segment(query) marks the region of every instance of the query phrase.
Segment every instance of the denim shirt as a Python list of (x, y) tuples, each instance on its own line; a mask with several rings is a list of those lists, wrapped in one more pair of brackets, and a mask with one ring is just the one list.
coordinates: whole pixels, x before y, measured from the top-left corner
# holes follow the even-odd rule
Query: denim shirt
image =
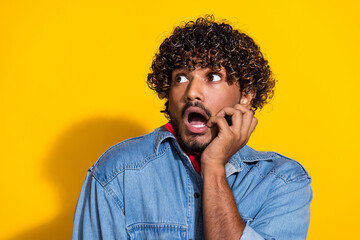
[[(124, 141), (108, 149), (89, 170), (80, 194), (75, 213), (72, 239), (178, 239), (204, 239), (202, 211), (202, 197), (203, 179), (194, 169), (189, 159), (179, 146), (173, 135), (162, 126), (149, 134)], [(233, 156), (225, 166), (227, 179), (233, 194), (241, 217), (246, 224), (241, 240), (252, 239), (306, 239), (310, 216), (310, 203), (312, 198), (311, 179), (303, 167), (297, 162), (274, 152), (258, 152), (249, 147), (245, 146)]]

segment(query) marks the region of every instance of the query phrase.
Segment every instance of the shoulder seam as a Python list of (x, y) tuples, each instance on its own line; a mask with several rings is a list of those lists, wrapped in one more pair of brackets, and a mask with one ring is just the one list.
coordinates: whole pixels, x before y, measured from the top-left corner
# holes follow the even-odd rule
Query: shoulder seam
[(297, 165), (297, 167), (301, 169), (302, 174), (298, 174), (296, 177), (292, 178), (285, 178), (285, 176), (278, 174), (274, 171), (269, 172), (273, 174), (278, 178), (280, 178), (287, 184), (293, 182), (298, 182), (302, 181), (306, 179), (310, 179), (311, 182), (311, 178), (310, 176), (305, 169), (299, 162), (295, 160), (274, 152), (278, 157), (287, 159), (288, 160)]
[(99, 156), (96, 162), (92, 167), (94, 170), (99, 163), (99, 160), (107, 153), (116, 147), (117, 147), (132, 140), (143, 138), (146, 135), (141, 135), (143, 136), (140, 136), (132, 138), (127, 139), (123, 141), (119, 142), (114, 145), (110, 147), (104, 152)]
[(123, 205), (119, 198), (113, 190), (107, 185), (103, 185), (96, 176), (95, 176), (92, 171), (91, 175), (95, 180), (104, 190), (114, 202), (117, 207), (124, 213)]
[(124, 165), (119, 169), (114, 171), (111, 175), (107, 176), (106, 177), (103, 181), (100, 181), (100, 179), (98, 179), (104, 187), (108, 184), (114, 179), (116, 178), (116, 176), (120, 174), (126, 170), (137, 170), (141, 169), (145, 166), (150, 162), (155, 159), (162, 156), (169, 148), (169, 146), (165, 148), (162, 151), (157, 154), (155, 154), (145, 157), (143, 161), (142, 160), (139, 164), (133, 165)]
[[(282, 159), (285, 161), (279, 165), (274, 164), (272, 168), (271, 170), (264, 175), (262, 174), (260, 168), (262, 167), (258, 165), (263, 161), (258, 161), (255, 165), (258, 171), (259, 177), (263, 178), (267, 175), (271, 174), (275, 176), (275, 178), (281, 179), (285, 184), (287, 184), (293, 182), (297, 182), (302, 181), (306, 179), (310, 179), (311, 182), (311, 178), (310, 176), (302, 165), (298, 162), (297, 161), (277, 153), (273, 152), (277, 156), (274, 158), (270, 160), (275, 163), (276, 158), (277, 159), (279, 160)], [(279, 172), (279, 166), (286, 162), (292, 164), (296, 164), (295, 168), (293, 169), (298, 169), (297, 172), (296, 176), (291, 177), (291, 175), (284, 175)]]

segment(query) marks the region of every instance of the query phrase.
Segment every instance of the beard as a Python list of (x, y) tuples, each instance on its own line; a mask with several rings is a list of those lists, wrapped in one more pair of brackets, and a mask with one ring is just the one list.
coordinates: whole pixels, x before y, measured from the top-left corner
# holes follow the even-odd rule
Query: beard
[(211, 117), (211, 112), (207, 109), (200, 103), (197, 103), (193, 104), (189, 102), (185, 106), (183, 110), (182, 109), (181, 119), (176, 119), (176, 118), (172, 116), (171, 111), (169, 112), (170, 118), (170, 122), (173, 127), (176, 134), (177, 139), (180, 145), (183, 149), (186, 152), (190, 151), (196, 153), (202, 153), (209, 144), (211, 143), (212, 139), (207, 140), (209, 141), (204, 142), (200, 142), (197, 138), (201, 136), (205, 135), (205, 133), (201, 134), (188, 132), (187, 134), (188, 134), (187, 140), (185, 140), (185, 131), (187, 130), (182, 131), (180, 130), (180, 126), (181, 122), (179, 121), (183, 121), (184, 113), (186, 109), (192, 106), (200, 107), (201, 108), (205, 111), (209, 118)]
[(182, 135), (183, 135), (183, 133), (179, 131), (178, 125), (176, 122), (176, 121), (171, 120), (170, 123), (171, 123), (173, 127), (180, 145), (186, 153), (190, 151), (196, 153), (202, 153), (209, 144), (210, 144), (211, 140), (208, 141), (204, 143), (205, 142), (199, 142), (196, 138), (202, 134), (200, 134), (188, 133), (191, 135), (190, 140), (186, 141)]

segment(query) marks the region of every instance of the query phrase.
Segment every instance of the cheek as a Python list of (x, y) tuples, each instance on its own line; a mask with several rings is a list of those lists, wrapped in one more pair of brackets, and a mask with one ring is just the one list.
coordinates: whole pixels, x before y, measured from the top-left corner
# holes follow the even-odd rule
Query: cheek
[(211, 103), (210, 101), (208, 107), (212, 106), (210, 110), (211, 110), (212, 114), (216, 114), (222, 109), (225, 107), (232, 107), (240, 102), (240, 93), (234, 92), (224, 92), (220, 94), (218, 92), (215, 96), (217, 97), (212, 97), (211, 99)]
[(169, 111), (173, 112), (171, 113), (173, 114), (178, 115), (179, 108), (180, 110), (183, 103), (182, 98), (183, 100), (183, 93), (182, 89), (179, 88), (175, 88), (170, 90), (168, 99), (169, 103)]
[(172, 111), (173, 109), (173, 105), (175, 101), (174, 96), (172, 92), (172, 91), (169, 92), (168, 101), (168, 107), (169, 111)]
[(213, 102), (224, 107), (227, 106), (232, 106), (239, 103), (240, 101), (240, 91), (237, 87), (236, 89), (228, 89), (228, 91), (224, 91), (221, 93), (219, 93), (215, 94), (216, 98), (213, 98)]
[(240, 92), (240, 88), (235, 85), (232, 85), (230, 89), (228, 90), (230, 90), (227, 95), (230, 97), (228, 97), (229, 103), (230, 105), (234, 105), (240, 103), (240, 99), (241, 95)]
[(178, 107), (179, 109), (179, 104), (176, 103), (179, 102), (175, 99), (169, 96), (168, 102), (169, 101), (168, 109), (170, 113), (173, 117), (176, 117), (178, 114), (179, 110)]

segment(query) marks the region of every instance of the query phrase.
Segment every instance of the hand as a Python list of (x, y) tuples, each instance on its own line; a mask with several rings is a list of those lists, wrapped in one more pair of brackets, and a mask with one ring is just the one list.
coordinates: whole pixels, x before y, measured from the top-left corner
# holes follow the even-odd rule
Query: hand
[[(254, 116), (252, 111), (241, 105), (238, 104), (233, 107), (226, 107), (221, 110), (214, 116), (213, 116), (208, 120), (207, 125), (211, 130), (213, 135), (217, 135), (206, 148), (202, 154), (201, 159), (201, 163), (203, 174), (208, 169), (216, 169), (223, 168), (230, 158), (233, 155), (243, 147), (248, 141), (257, 124), (257, 120)], [(231, 116), (232, 125), (229, 126), (224, 116)]]

